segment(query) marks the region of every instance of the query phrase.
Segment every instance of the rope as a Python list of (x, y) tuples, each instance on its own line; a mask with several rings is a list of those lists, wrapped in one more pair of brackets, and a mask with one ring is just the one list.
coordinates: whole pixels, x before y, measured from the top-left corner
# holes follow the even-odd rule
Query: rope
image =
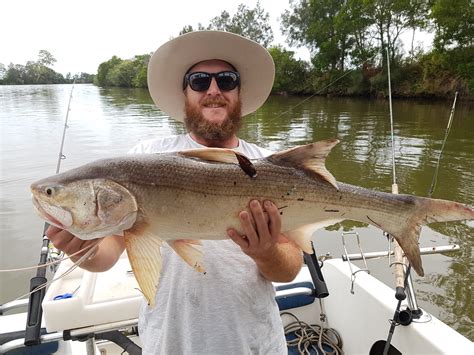
[(282, 312), (281, 315), (288, 315), (296, 320), (284, 327), (285, 336), (291, 335), (296, 337), (295, 339), (287, 340), (287, 347), (297, 347), (299, 354), (306, 355), (310, 355), (312, 349), (318, 354), (326, 354), (343, 355), (344, 353), (342, 349), (343, 344), (342, 339), (338, 332), (332, 328), (325, 328), (317, 324), (308, 324), (299, 320), (296, 316), (288, 312)]

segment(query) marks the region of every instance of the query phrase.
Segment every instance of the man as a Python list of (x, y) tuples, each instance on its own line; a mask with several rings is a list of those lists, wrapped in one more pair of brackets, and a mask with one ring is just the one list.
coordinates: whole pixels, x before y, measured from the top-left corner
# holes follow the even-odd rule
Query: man
[[(222, 241), (203, 241), (204, 263), (207, 273), (200, 274), (188, 266), (170, 248), (162, 247), (163, 266), (154, 309), (143, 304), (140, 314), (139, 330), (144, 353), (175, 354), (283, 354), (287, 352), (282, 326), (271, 281), (288, 282), (295, 277), (302, 265), (301, 250), (281, 234), (281, 221), (278, 209), (271, 201), (258, 201), (254, 200), (239, 214), (242, 234), (231, 228), (227, 232), (230, 239)], [(264, 48), (254, 42), (234, 34), (218, 31), (201, 31), (187, 34), (174, 39), (161, 46), (151, 58), (148, 70), (148, 81), (150, 93), (156, 105), (175, 119), (184, 121), (189, 134), (173, 137), (143, 141), (132, 149), (132, 153), (151, 153), (211, 147), (236, 149), (250, 158), (264, 157), (271, 152), (239, 139), (236, 134), (241, 124), (242, 116), (258, 109), (268, 97), (273, 83), (274, 69), (272, 58)], [(117, 261), (124, 249), (123, 238), (116, 236), (105, 237), (94, 255), (80, 266), (92, 271), (105, 271)], [(80, 240), (65, 231), (52, 227), (46, 232), (55, 245), (70, 255), (91, 242)]]

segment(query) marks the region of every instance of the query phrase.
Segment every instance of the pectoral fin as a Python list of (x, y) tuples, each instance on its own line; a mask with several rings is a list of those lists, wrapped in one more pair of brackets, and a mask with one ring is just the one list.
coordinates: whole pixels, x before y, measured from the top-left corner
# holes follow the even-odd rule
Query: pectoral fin
[(309, 254), (313, 254), (313, 251), (311, 243), (311, 237), (315, 231), (322, 228), (333, 224), (341, 221), (341, 219), (335, 219), (331, 220), (327, 220), (316, 223), (303, 226), (297, 229), (293, 230), (283, 233), (287, 238), (297, 244), (305, 253)]
[(142, 292), (147, 300), (149, 305), (153, 308), (155, 301), (155, 296), (160, 277), (160, 273), (162, 266), (162, 259), (160, 251), (160, 248), (163, 242), (158, 238), (152, 235), (146, 233), (138, 234), (136, 227), (131, 231), (124, 231), (126, 249), (130, 263), (136, 279), (140, 287)]
[(169, 241), (168, 243), (173, 250), (189, 265), (197, 271), (205, 274), (205, 270), (203, 266), (203, 254), (201, 250), (197, 247), (203, 244), (198, 240), (183, 240), (177, 240)]

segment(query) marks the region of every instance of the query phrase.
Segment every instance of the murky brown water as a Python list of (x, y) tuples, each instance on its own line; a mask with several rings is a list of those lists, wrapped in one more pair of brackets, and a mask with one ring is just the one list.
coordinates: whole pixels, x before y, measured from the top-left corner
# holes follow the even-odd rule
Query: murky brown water
[[(0, 167), (0, 269), (35, 265), (39, 260), (43, 224), (33, 211), (29, 190), (30, 183), (55, 172), (61, 137), (71, 86), (67, 85), (50, 86), (0, 86), (0, 120), (1, 124)], [(278, 150), (322, 139), (337, 137), (342, 141), (329, 156), (327, 166), (339, 181), (388, 192), (392, 182), (390, 127), (387, 102), (370, 100), (313, 98), (303, 102), (303, 98), (271, 97), (262, 109), (246, 118), (241, 137), (274, 150)], [(64, 149), (67, 158), (62, 162), (62, 171), (99, 158), (124, 154), (139, 140), (184, 132), (182, 125), (171, 120), (154, 107), (146, 90), (135, 89), (101, 89), (91, 85), (75, 85)], [(437, 224), (423, 230), (420, 241), (422, 246), (444, 245), (452, 243), (460, 244), (461, 252), (423, 257), (426, 276), (422, 278), (415, 277), (418, 300), (422, 307), (470, 338), (474, 340), (472, 289), (474, 282), (472, 260), (474, 223)], [(400, 192), (427, 196), (431, 183), (450, 112), (452, 102), (395, 101), (393, 105), (395, 134), (396, 172)], [(472, 104), (458, 102), (453, 123), (441, 162), (437, 186), (433, 196), (472, 204), (474, 197), (474, 112)], [(345, 223), (316, 233), (313, 238), (319, 255), (328, 252), (337, 257), (342, 253), (341, 234), (343, 230), (355, 230), (361, 235), (364, 251), (386, 250), (386, 243), (380, 231), (361, 224)], [(9, 274), (0, 274), (0, 304), (10, 300), (26, 292), (32, 272)], [(386, 260), (369, 261), (373, 275), (392, 286), (392, 276)], [(348, 241), (352, 252), (356, 251), (354, 242)]]

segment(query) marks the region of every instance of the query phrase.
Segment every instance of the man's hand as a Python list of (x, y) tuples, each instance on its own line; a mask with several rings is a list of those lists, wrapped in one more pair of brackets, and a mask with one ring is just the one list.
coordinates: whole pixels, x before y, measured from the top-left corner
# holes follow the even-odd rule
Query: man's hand
[(53, 244), (56, 248), (64, 252), (68, 255), (79, 253), (70, 258), (75, 262), (81, 258), (90, 248), (78, 253), (81, 250), (91, 245), (97, 244), (97, 240), (82, 240), (78, 238), (66, 230), (61, 229), (55, 226), (49, 226), (46, 232), (47, 237)]
[(249, 256), (256, 262), (257, 266), (264, 277), (271, 281), (277, 281), (281, 282), (290, 281), (294, 278), (300, 269), (302, 264), (302, 255), (300, 250), (295, 244), (288, 241), (281, 233), (281, 217), (278, 208), (270, 201), (264, 201), (263, 208), (258, 200), (252, 200), (249, 205), (250, 209), (250, 213), (246, 211), (240, 212), (239, 217), (242, 227), (243, 235), (240, 235), (234, 228), (227, 231), (229, 237), (240, 246), (243, 252)]
[(242, 210), (239, 215), (244, 235), (240, 235), (235, 229), (228, 229), (228, 236), (241, 247), (242, 251), (254, 259), (265, 258), (271, 257), (274, 254), (277, 243), (287, 241), (281, 234), (281, 218), (277, 208), (271, 201), (264, 201), (264, 209), (258, 200), (252, 200), (249, 205), (251, 213)]
[[(104, 237), (94, 252), (91, 257), (81, 263), (80, 267), (93, 272), (101, 272), (110, 269), (117, 261), (125, 248), (124, 238), (120, 236), (110, 236)], [(67, 231), (54, 226), (51, 226), (47, 229), (46, 234), (55, 247), (69, 255), (76, 253), (88, 246), (97, 244), (99, 240), (82, 240), (76, 237)], [(70, 258), (73, 262), (77, 262), (89, 249), (87, 249)]]

